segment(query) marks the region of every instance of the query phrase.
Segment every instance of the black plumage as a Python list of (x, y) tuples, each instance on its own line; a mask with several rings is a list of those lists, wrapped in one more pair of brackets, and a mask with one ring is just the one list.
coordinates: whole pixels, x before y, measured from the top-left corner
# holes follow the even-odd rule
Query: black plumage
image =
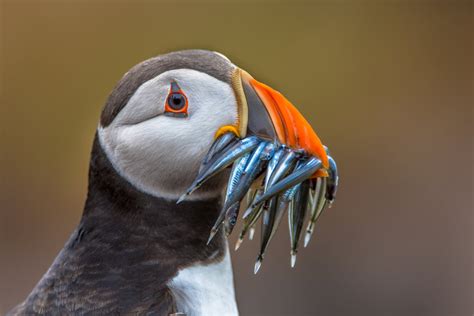
[(166, 285), (177, 273), (179, 269), (199, 262), (208, 263), (220, 260), (224, 254), (224, 241), (222, 233), (206, 247), (208, 234), (222, 206), (220, 198), (196, 201), (185, 201), (180, 204), (146, 194), (137, 190), (117, 173), (104, 153), (96, 136), (93, 147), (90, 166), (88, 194), (82, 220), (48, 271), (24, 302), (11, 311), (9, 315), (36, 314), (61, 315), (74, 313), (81, 314), (132, 314), (167, 315), (175, 310), (174, 298)]

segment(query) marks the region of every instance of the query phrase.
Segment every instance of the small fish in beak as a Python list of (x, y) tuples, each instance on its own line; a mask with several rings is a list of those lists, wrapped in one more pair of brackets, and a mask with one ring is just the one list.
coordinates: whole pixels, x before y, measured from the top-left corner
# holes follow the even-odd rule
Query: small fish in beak
[(311, 201), (310, 220), (307, 226), (304, 241), (304, 248), (308, 245), (313, 233), (315, 224), (327, 204), (327, 201), (325, 196), (326, 194), (327, 178), (318, 178), (317, 181), (315, 190), (312, 190), (310, 197)]
[[(254, 182), (262, 173), (268, 162), (273, 156), (275, 147), (273, 143), (262, 142), (255, 150), (252, 154), (244, 170), (243, 175), (238, 185), (234, 190), (233, 194), (230, 195), (228, 200), (225, 201), (224, 210), (229, 205), (233, 206), (232, 211), (228, 210), (226, 216), (231, 219), (236, 218), (240, 207), (240, 202), (250, 189)], [(226, 234), (229, 236), (232, 231), (236, 221), (232, 221), (232, 223), (227, 226)], [(236, 203), (238, 203), (238, 207), (236, 207)]]
[(226, 150), (222, 151), (216, 159), (211, 162), (206, 166), (203, 167), (194, 181), (184, 194), (178, 199), (177, 204), (184, 200), (185, 198), (197, 189), (209, 179), (220, 172), (233, 163), (236, 159), (240, 157), (246, 153), (252, 151), (262, 141), (254, 136), (249, 137), (239, 141)]
[(309, 180), (306, 180), (301, 183), (299, 188), (297, 190), (294, 198), (291, 202), (291, 206), (288, 213), (288, 219), (290, 235), (291, 251), (290, 253), (291, 257), (291, 267), (294, 268), (296, 261), (296, 257), (298, 245), (307, 209), (309, 196), (309, 186), (310, 188)]
[(305, 162), (295, 171), (283, 179), (270, 186), (258, 200), (254, 202), (254, 205), (257, 205), (274, 196), (284, 191), (305, 180), (310, 178), (315, 172), (321, 168), (321, 160), (312, 157)]
[[(226, 201), (229, 201), (239, 183), (241, 179), (248, 161), (251, 155), (250, 153), (246, 153), (241, 157), (237, 159), (232, 168), (228, 183), (225, 197)], [(223, 222), (227, 212), (230, 207), (240, 207), (239, 205), (233, 206), (229, 206), (227, 202), (222, 209), (212, 229), (211, 230), (209, 238), (207, 243), (208, 245), (218, 231)]]
[(310, 214), (304, 242), (306, 248), (311, 237), (316, 222), (326, 206), (330, 205), (334, 200), (338, 184), (338, 173), (336, 163), (309, 124), (293, 105), (280, 93), (254, 79), (247, 73), (237, 67), (233, 81), (234, 89), (237, 96), (239, 112), (249, 116), (238, 118), (239, 126), (223, 127), (224, 133), (217, 132), (216, 138), (202, 162), (197, 176), (191, 185), (178, 201), (178, 203), (197, 189), (209, 179), (233, 164), (226, 191), (224, 205), (211, 230), (208, 244), (223, 225), (227, 236), (235, 226), (240, 208), (245, 209), (242, 228), (234, 249), (239, 248), (247, 233), (253, 237), (254, 226), (261, 217), (262, 223), (260, 249), (254, 269), (255, 274), (259, 270), (269, 244), (277, 229), (285, 212), (288, 211), (291, 251), (291, 267), (295, 265), (299, 241), (306, 215)]
[(259, 189), (255, 191), (252, 199), (248, 202), (248, 207), (243, 216), (244, 223), (240, 234), (238, 239), (236, 243), (235, 250), (239, 248), (247, 232), (249, 232), (249, 240), (253, 240), (253, 237), (255, 230), (254, 226), (259, 218), (264, 208), (268, 210), (268, 205), (261, 204), (256, 207), (252, 207), (252, 202), (259, 198), (263, 194), (264, 188), (262, 184)]
[(212, 144), (201, 165), (200, 170), (201, 170), (207, 166), (213, 157), (214, 159), (216, 155), (216, 154), (220, 152), (230, 145), (231, 144), (235, 144), (238, 140), (238, 139), (235, 134), (231, 132), (227, 132), (220, 137), (218, 137), (216, 141)]
[(336, 195), (338, 184), (338, 175), (337, 166), (335, 161), (332, 157), (328, 156), (329, 166), (328, 172), (329, 176), (328, 177), (327, 184), (326, 199), (330, 202), (329, 207), (330, 207), (334, 200)]
[(276, 222), (276, 217), (278, 209), (277, 200), (276, 196), (275, 198), (270, 199), (268, 205), (268, 209), (264, 211), (262, 220), (261, 225), (262, 229), (261, 236), (261, 242), (260, 251), (255, 264), (254, 269), (255, 275), (259, 270), (265, 254), (266, 250), (271, 239), (272, 235), (273, 228)]

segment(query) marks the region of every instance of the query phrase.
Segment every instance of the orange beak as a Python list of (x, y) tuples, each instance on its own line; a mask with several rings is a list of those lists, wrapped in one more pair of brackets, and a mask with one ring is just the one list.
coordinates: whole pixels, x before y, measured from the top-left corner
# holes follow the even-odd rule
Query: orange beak
[[(267, 139), (276, 140), (289, 147), (298, 150), (303, 150), (307, 153), (320, 159), (324, 168), (328, 168), (329, 166), (327, 154), (320, 139), (307, 121), (291, 102), (286, 99), (281, 93), (262, 83), (256, 80), (243, 70), (238, 69), (234, 77), (233, 84), (236, 91), (239, 107), (245, 109), (238, 112), (248, 114), (248, 118), (240, 121), (246, 121), (247, 129), (246, 133), (254, 134)], [(326, 172), (320, 169), (314, 176), (327, 176)]]

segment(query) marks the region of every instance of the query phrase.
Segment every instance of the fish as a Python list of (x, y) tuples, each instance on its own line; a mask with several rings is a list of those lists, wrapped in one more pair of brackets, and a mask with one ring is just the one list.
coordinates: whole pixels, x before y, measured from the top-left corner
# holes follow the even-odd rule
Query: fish
[(270, 143), (261, 142), (257, 147), (251, 154), (242, 172), (242, 176), (237, 184), (233, 189), (232, 193), (226, 201), (227, 206), (234, 204), (238, 200), (242, 200), (247, 192), (251, 187), (253, 182), (260, 174), (263, 169), (265, 164), (267, 160), (267, 151), (272, 151), (272, 144)]
[(295, 193), (294, 199), (291, 200), (288, 215), (288, 219), (290, 235), (291, 251), (290, 253), (291, 257), (291, 267), (293, 268), (295, 265), (298, 245), (305, 217), (307, 212), (310, 188), (310, 180), (304, 180), (297, 189)]
[(232, 231), (236, 221), (240, 207), (240, 202), (245, 196), (254, 182), (259, 176), (263, 170), (266, 163), (272, 156), (274, 151), (274, 144), (262, 142), (258, 146), (251, 154), (245, 167), (239, 182), (233, 189), (233, 192), (223, 206), (226, 213), (226, 218), (232, 221), (230, 222), (226, 221), (227, 232), (228, 236)]
[(178, 199), (177, 204), (181, 202), (189, 195), (197, 189), (209, 179), (233, 163), (236, 159), (240, 157), (246, 153), (252, 151), (261, 141), (258, 137), (254, 136), (250, 136), (239, 141), (235, 144), (231, 146), (226, 150), (222, 152), (219, 157), (198, 173), (198, 175), (195, 179), (191, 185), (182, 196)]
[(307, 226), (305, 235), (304, 240), (304, 247), (307, 247), (312, 236), (314, 229), (315, 224), (327, 204), (326, 196), (326, 191), (327, 185), (326, 187), (327, 177), (317, 178), (317, 183), (314, 192), (312, 192), (312, 200), (310, 212), (310, 219)]
[(264, 211), (262, 219), (262, 225), (261, 223), (262, 228), (261, 237), (260, 249), (254, 268), (254, 275), (258, 272), (261, 266), (269, 242), (271, 238), (271, 233), (273, 229), (273, 226), (275, 222), (275, 217), (277, 214), (277, 197), (272, 197), (268, 204), (268, 210)]
[(215, 140), (202, 162), (197, 175), (193, 182), (179, 199), (178, 204), (208, 180), (226, 168), (232, 166), (225, 194), (224, 205), (209, 233), (208, 245), (223, 225), (227, 237), (231, 234), (237, 222), (240, 209), (244, 209), (242, 227), (234, 249), (239, 249), (246, 235), (252, 240), (257, 222), (261, 219), (261, 237), (259, 250), (253, 273), (259, 272), (269, 244), (279, 227), (285, 212), (288, 212), (288, 220), (290, 236), (290, 261), (291, 267), (295, 266), (299, 242), (305, 218), (309, 215), (309, 220), (305, 231), (304, 248), (308, 245), (314, 230), (315, 224), (325, 208), (331, 206), (335, 199), (339, 178), (336, 162), (330, 155), (328, 148), (324, 146), (328, 157), (328, 165), (324, 167), (320, 159), (300, 149), (291, 148), (276, 141), (269, 141), (253, 135), (240, 140), (232, 133), (226, 133)]
[(274, 152), (274, 145), (269, 142), (261, 142), (250, 154), (243, 162), (239, 162), (236, 171), (232, 180), (237, 180), (236, 183), (232, 182), (230, 183), (228, 192), (224, 206), (216, 222), (211, 230), (211, 236), (210, 241), (217, 232), (223, 220), (225, 220), (226, 234), (229, 235), (232, 231), (235, 225), (240, 207), (240, 202), (245, 196), (252, 185), (254, 180), (259, 176), (268, 160), (270, 160)]
[(287, 174), (295, 165), (297, 160), (296, 153), (292, 150), (286, 149), (284, 154), (278, 161), (277, 165), (273, 169), (268, 179), (265, 184), (265, 192), (277, 181)]
[(287, 190), (282, 194), (281, 193), (278, 197), (278, 204), (274, 222), (273, 224), (272, 231), (270, 235), (270, 240), (274, 235), (280, 224), (284, 214), (288, 209), (291, 202), (293, 200), (296, 193), (299, 189), (301, 185), (302, 184), (297, 184), (297, 185)]
[(248, 162), (251, 155), (250, 153), (246, 153), (241, 157), (237, 159), (232, 168), (231, 174), (230, 174), (228, 183), (225, 196), (225, 202), (229, 201), (231, 197), (234, 193), (234, 191), (238, 184), (243, 174)]
[[(250, 153), (246, 153), (241, 157), (237, 159), (233, 166), (229, 178), (225, 198), (226, 204), (230, 199), (243, 174), (248, 161), (251, 155)], [(207, 243), (209, 244), (217, 232), (225, 217), (227, 209), (226, 207), (223, 207), (219, 214), (217, 219), (211, 230), (209, 238)]]
[(311, 157), (306, 161), (294, 172), (272, 185), (265, 191), (263, 195), (258, 198), (252, 205), (256, 205), (261, 203), (279, 193), (305, 180), (310, 178), (322, 165), (321, 160), (315, 157)]
[[(245, 219), (252, 214), (253, 215), (247, 223), (244, 223), (244, 229), (250, 228), (254, 225), (258, 218), (261, 214), (263, 210), (268, 210), (269, 206), (268, 204), (263, 207), (259, 207), (255, 202), (262, 196), (265, 191), (265, 188), (269, 186), (276, 180), (288, 173), (293, 166), (295, 162), (295, 154), (287, 149), (285, 146), (281, 146), (276, 152), (268, 164), (267, 171), (265, 176), (263, 189), (258, 190), (252, 202), (245, 212), (243, 218)], [(252, 233), (250, 239), (253, 239), (253, 233)], [(243, 236), (246, 232), (245, 229)]]
[(313, 234), (315, 225), (320, 216), (326, 207), (331, 207), (335, 199), (336, 194), (338, 185), (338, 174), (336, 162), (330, 154), (329, 149), (325, 146), (324, 146), (328, 156), (329, 167), (328, 172), (328, 177), (317, 178), (317, 182), (316, 187), (312, 195), (312, 199), (313, 199), (311, 207), (310, 219), (307, 226), (304, 239), (304, 247), (307, 247), (310, 241)]
[(240, 201), (237, 201), (232, 205), (228, 208), (225, 214), (225, 218), (224, 222), (225, 226), (225, 233), (227, 237), (232, 233), (233, 229), (237, 222), (237, 219), (240, 207)]
[(225, 148), (230, 144), (233, 144), (238, 141), (238, 139), (234, 133), (230, 132), (229, 132), (222, 135), (215, 140), (211, 146), (204, 159), (203, 160), (201, 168), (210, 162), (211, 159), (215, 157), (215, 155), (221, 151)]
[(266, 172), (265, 177), (264, 183), (264, 187), (268, 187), (269, 185), (270, 178), (275, 168), (286, 152), (286, 147), (284, 146), (280, 146), (275, 152), (271, 160), (269, 161)]
[[(250, 232), (250, 234), (254, 234), (251, 232), (254, 231), (253, 226), (256, 222), (260, 216), (263, 205), (262, 204), (258, 206), (256, 207), (258, 208), (251, 208), (249, 205), (249, 209), (247, 209), (243, 217), (244, 220), (241, 231), (235, 245), (235, 250), (238, 250), (241, 244), (242, 243), (247, 232)], [(251, 199), (253, 201), (258, 195), (263, 194), (263, 188), (259, 188), (259, 189), (255, 191)], [(250, 240), (252, 239), (254, 238), (250, 238)]]
[(328, 160), (329, 164), (327, 186), (326, 192), (325, 196), (329, 203), (329, 208), (333, 204), (336, 195), (339, 179), (337, 167), (335, 160), (330, 156), (328, 156)]

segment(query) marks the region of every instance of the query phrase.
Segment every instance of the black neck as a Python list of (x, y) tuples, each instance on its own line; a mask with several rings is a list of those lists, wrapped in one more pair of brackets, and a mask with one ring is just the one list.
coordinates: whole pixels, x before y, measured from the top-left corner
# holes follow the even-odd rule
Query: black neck
[(208, 246), (206, 244), (209, 233), (221, 207), (221, 199), (217, 198), (201, 201), (185, 201), (177, 205), (175, 202), (151, 196), (137, 190), (117, 174), (102, 149), (96, 136), (92, 151), (89, 178), (89, 190), (82, 219), (79, 225), (47, 273), (32, 292), (23, 306), (25, 312), (40, 308), (53, 313), (81, 311), (141, 313), (148, 308), (159, 311), (166, 315), (173, 310), (173, 298), (167, 286), (168, 282), (178, 273), (179, 269), (198, 263), (205, 264), (221, 260), (225, 250), (224, 238), (221, 232)]
[[(218, 250), (223, 250), (223, 239), (220, 235), (207, 247), (206, 242), (211, 228), (221, 208), (221, 197), (197, 201), (185, 201), (179, 204), (174, 201), (155, 197), (140, 191), (135, 188), (117, 173), (106, 156), (96, 136), (93, 146), (89, 174), (89, 183), (88, 194), (81, 225), (101, 230), (101, 241), (114, 243), (117, 238), (121, 235), (121, 243), (120, 248), (126, 248), (130, 251), (138, 246), (148, 245), (153, 248), (156, 256), (172, 263), (178, 267), (191, 264), (196, 261), (204, 261)], [(119, 235), (118, 229), (122, 230)]]

